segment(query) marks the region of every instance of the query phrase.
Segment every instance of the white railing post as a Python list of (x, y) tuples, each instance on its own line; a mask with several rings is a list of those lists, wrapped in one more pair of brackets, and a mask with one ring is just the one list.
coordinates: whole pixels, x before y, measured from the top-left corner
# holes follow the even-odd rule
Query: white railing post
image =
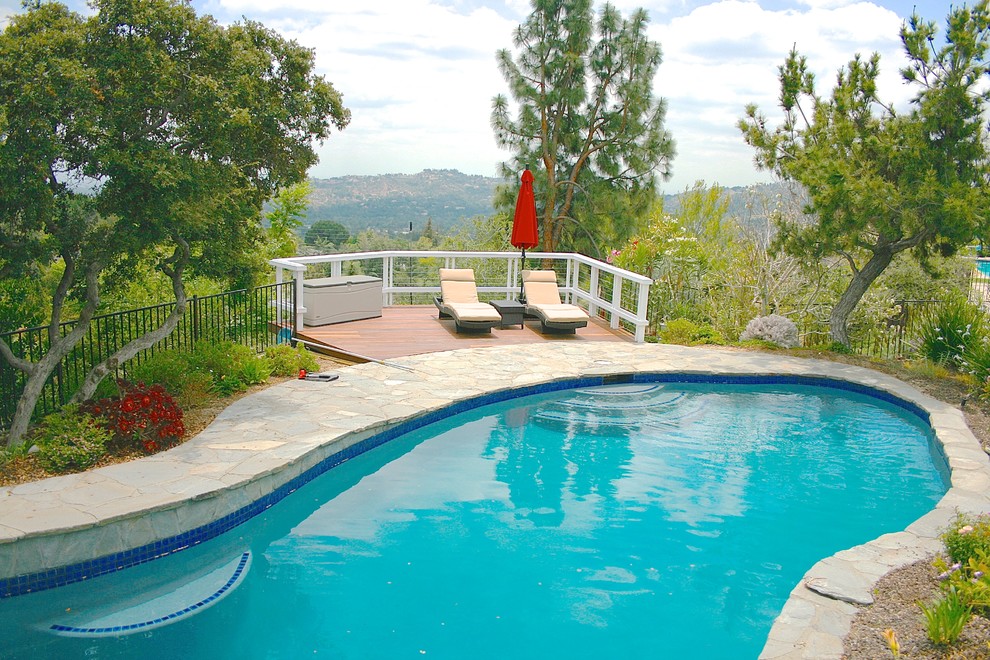
[(304, 295), (305, 265), (300, 270), (294, 271), (295, 296), (296, 300), (296, 320), (295, 327), (300, 331), (304, 326), (304, 315), (307, 310), (305, 306)]
[[(592, 301), (598, 299), (599, 283), (599, 269), (595, 266), (591, 266), (590, 271), (589, 291), (592, 297)], [(589, 303), (589, 315), (595, 318), (598, 314), (598, 306), (592, 303)], [(618, 316), (613, 313), (611, 317), (613, 321), (618, 321)], [(618, 327), (613, 325), (612, 327)]]
[(641, 343), (645, 341), (645, 333), (649, 322), (648, 317), (649, 284), (643, 283), (638, 284), (638, 290), (636, 316), (637, 318), (634, 339), (635, 343)]
[(519, 262), (514, 259), (508, 259), (506, 262), (507, 267), (506, 272), (506, 285), (507, 293), (506, 298), (512, 300), (518, 298), (515, 292), (517, 285), (516, 273), (519, 267)]
[(392, 288), (394, 284), (394, 259), (390, 256), (382, 256), (382, 271), (384, 283), (385, 298), (384, 303), (387, 307), (393, 305), (393, 297)]
[[(281, 286), (277, 286), (276, 289), (275, 301), (276, 309), (276, 323), (280, 326), (282, 325), (285, 317), (284, 303), (285, 304)], [(276, 285), (281, 285), (284, 280), (284, 271), (281, 265), (277, 264), (275, 266), (275, 281)]]
[[(612, 299), (612, 303), (615, 308), (622, 308), (622, 288), (623, 278), (617, 273), (613, 275)], [(610, 320), (610, 327), (616, 330), (619, 326), (619, 318), (617, 314), (613, 313)]]

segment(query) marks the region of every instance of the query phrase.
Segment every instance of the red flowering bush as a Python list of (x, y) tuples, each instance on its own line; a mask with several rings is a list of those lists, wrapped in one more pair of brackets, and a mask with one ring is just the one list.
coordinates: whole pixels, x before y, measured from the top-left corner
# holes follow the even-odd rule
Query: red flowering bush
[(146, 386), (143, 382), (135, 384), (122, 380), (117, 381), (119, 397), (102, 399), (85, 406), (84, 412), (101, 418), (114, 436), (112, 443), (120, 448), (138, 448), (149, 454), (177, 445), (184, 432), (183, 413), (172, 397), (161, 385)]

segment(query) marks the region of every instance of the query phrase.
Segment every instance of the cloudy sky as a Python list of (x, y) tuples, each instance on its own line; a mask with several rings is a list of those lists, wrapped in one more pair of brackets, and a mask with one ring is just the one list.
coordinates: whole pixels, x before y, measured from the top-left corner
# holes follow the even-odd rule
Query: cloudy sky
[[(492, 96), (508, 90), (494, 63), (496, 50), (512, 46), (511, 34), (529, 13), (529, 0), (229, 0), (193, 0), (192, 6), (226, 24), (246, 17), (263, 23), (315, 51), (318, 69), (342, 93), (353, 120), (343, 132), (334, 135), (321, 147), (321, 161), (310, 173), (318, 177), (418, 172), (427, 168), (453, 168), (469, 174), (495, 175), (497, 163), (509, 156), (495, 145), (489, 122)], [(897, 75), (902, 61), (897, 31), (912, 10), (943, 25), (951, 0), (612, 0), (625, 16), (636, 7), (646, 8), (651, 18), (650, 36), (661, 44), (664, 56), (655, 81), (654, 91), (669, 101), (667, 125), (678, 145), (673, 178), (664, 185), (664, 192), (678, 192), (698, 180), (730, 186), (769, 180), (752, 167), (752, 150), (744, 144), (735, 125), (750, 101), (772, 114), (777, 96), (776, 70), (794, 43), (807, 58), (822, 88), (830, 89), (837, 69), (856, 53), (881, 53), (881, 95), (903, 108), (909, 95)], [(0, 18), (20, 9), (20, 0), (0, 0)], [(84, 2), (69, 0), (69, 6), (85, 13)]]

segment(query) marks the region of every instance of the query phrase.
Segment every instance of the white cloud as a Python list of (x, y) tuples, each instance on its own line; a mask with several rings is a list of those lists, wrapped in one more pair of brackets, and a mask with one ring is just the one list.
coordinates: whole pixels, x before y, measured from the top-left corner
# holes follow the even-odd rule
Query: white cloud
[(791, 9), (779, 11), (764, 10), (756, 1), (722, 0), (698, 8), (688, 14), (652, 27), (651, 35), (662, 43), (665, 58), (658, 73), (655, 90), (669, 101), (668, 125), (678, 144), (678, 156), (674, 162), (674, 179), (664, 187), (669, 191), (678, 191), (699, 179), (729, 185), (739, 185), (768, 178), (755, 174), (752, 165), (753, 151), (745, 145), (735, 124), (743, 115), (746, 103), (755, 103), (769, 116), (774, 118), (778, 92), (777, 69), (795, 44), (816, 76), (819, 93), (827, 94), (832, 88), (837, 70), (858, 52), (866, 56), (875, 51), (882, 53), (880, 88), (881, 98), (903, 101), (904, 95), (898, 72), (902, 64), (898, 35), (902, 19), (892, 12), (869, 3), (848, 3), (833, 9), (823, 7), (807, 10)]
[[(303, 13), (291, 19), (265, 20), (269, 25), (315, 51), (318, 69), (344, 96), (345, 105), (352, 110), (352, 122), (342, 133), (334, 135), (322, 150), (321, 162), (312, 172), (317, 176), (395, 172), (415, 172), (425, 168), (456, 168), (466, 172), (491, 175), (504, 154), (496, 148), (489, 124), (491, 98), (505, 87), (495, 63), (495, 50), (511, 45), (511, 32), (518, 22), (507, 19), (491, 8), (483, 7), (464, 12), (422, 0), (376, 0), (362, 4), (329, 6), (324, 1), (289, 0), (289, 7)], [(223, 0), (228, 11), (249, 11), (265, 4), (259, 0)]]
[[(320, 0), (285, 0), (275, 5), (267, 0), (193, 0), (199, 13), (213, 12), (222, 22), (248, 16), (315, 50), (318, 69), (344, 96), (345, 105), (352, 110), (352, 123), (321, 147), (321, 163), (311, 172), (317, 176), (418, 171), (425, 168), (455, 168), (468, 173), (494, 175), (497, 163), (510, 155), (496, 147), (489, 123), (491, 97), (507, 90), (495, 62), (495, 51), (512, 46), (512, 32), (530, 11), (530, 0), (369, 0), (349, 4)], [(668, 126), (678, 144), (673, 180), (664, 188), (677, 191), (700, 179), (732, 186), (768, 179), (752, 170), (752, 153), (735, 126), (750, 101), (773, 118), (778, 90), (776, 72), (793, 44), (806, 57), (824, 95), (832, 88), (837, 70), (856, 53), (881, 52), (880, 95), (904, 109), (907, 95), (898, 72), (903, 63), (897, 34), (911, 3), (886, 0), (612, 0), (624, 15), (641, 6), (651, 14), (650, 35), (661, 43), (664, 55), (654, 90), (669, 101)], [(914, 0), (923, 16), (942, 21), (944, 10), (932, 11), (933, 0)], [(0, 20), (11, 2), (0, 0)]]

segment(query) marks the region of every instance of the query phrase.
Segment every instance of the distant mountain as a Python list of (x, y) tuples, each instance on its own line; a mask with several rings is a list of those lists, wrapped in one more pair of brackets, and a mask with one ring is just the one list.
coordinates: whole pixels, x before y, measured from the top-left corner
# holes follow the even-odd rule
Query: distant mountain
[(463, 174), (457, 170), (444, 169), (440, 170), (425, 170), (417, 174), (391, 174), (368, 176), (348, 176), (325, 179), (313, 178), (309, 210), (303, 224), (310, 225), (319, 220), (332, 220), (346, 226), (353, 234), (369, 228), (393, 231), (408, 230), (410, 221), (415, 232), (421, 230), (429, 217), (438, 230), (445, 231), (466, 219), (481, 215), (488, 216), (494, 212), (492, 201), (496, 186), (504, 182), (497, 178)]
[[(453, 169), (431, 169), (415, 174), (390, 174), (367, 176), (348, 176), (323, 179), (313, 177), (309, 211), (303, 223), (308, 226), (319, 220), (330, 220), (342, 224), (353, 234), (368, 229), (396, 232), (408, 231), (411, 221), (414, 233), (421, 231), (427, 220), (431, 219), (436, 229), (444, 233), (469, 218), (491, 215), (494, 211), (492, 203), (496, 186), (505, 182), (497, 178), (465, 174)], [(728, 214), (742, 219), (762, 217), (760, 203), (752, 203), (762, 197), (771, 197), (785, 190), (780, 184), (763, 184), (755, 186), (726, 188), (730, 201)], [(680, 205), (680, 195), (664, 195), (664, 208), (669, 213), (676, 213)]]

